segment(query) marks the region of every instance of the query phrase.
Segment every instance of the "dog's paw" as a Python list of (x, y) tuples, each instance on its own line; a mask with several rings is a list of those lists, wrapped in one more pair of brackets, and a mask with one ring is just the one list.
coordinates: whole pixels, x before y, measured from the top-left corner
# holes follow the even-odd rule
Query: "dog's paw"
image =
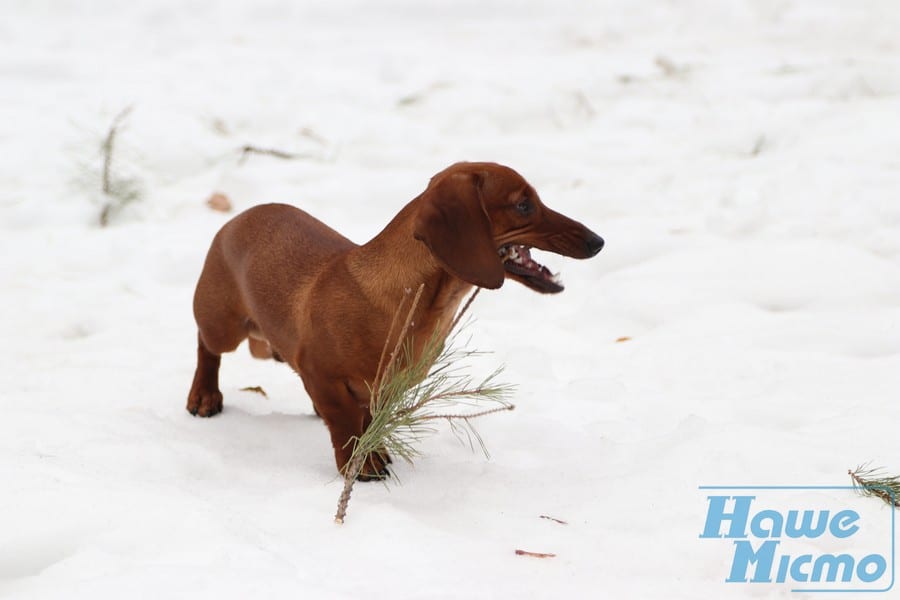
[(389, 470), (385, 467), (377, 473), (366, 473), (365, 471), (361, 471), (357, 476), (357, 481), (366, 482), (383, 480), (389, 478), (391, 475)]
[(202, 417), (210, 417), (221, 412), (223, 408), (223, 396), (219, 390), (203, 392), (192, 390), (187, 403), (187, 409), (191, 414)]
[(366, 482), (369, 481), (381, 480), (390, 477), (390, 472), (387, 465), (393, 462), (386, 450), (381, 450), (370, 454), (364, 464), (360, 472), (357, 476), (357, 480)]

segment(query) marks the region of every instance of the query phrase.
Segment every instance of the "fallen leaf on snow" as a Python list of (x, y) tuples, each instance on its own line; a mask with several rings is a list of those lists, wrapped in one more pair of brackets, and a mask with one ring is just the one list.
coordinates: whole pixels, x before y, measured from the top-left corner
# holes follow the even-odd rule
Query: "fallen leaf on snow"
[(207, 199), (206, 204), (212, 209), (221, 212), (230, 212), (232, 208), (232, 205), (228, 197), (224, 194), (219, 192), (215, 192)]
[(247, 387), (243, 387), (238, 391), (244, 391), (257, 393), (262, 395), (267, 398), (269, 397), (262, 387), (258, 386), (249, 386)]

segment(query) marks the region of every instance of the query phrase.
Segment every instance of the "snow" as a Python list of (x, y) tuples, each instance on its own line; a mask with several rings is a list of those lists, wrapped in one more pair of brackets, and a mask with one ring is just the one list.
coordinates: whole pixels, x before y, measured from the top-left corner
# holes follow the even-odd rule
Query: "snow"
[[(727, 585), (725, 547), (699, 539), (707, 505), (698, 485), (847, 485), (846, 469), (868, 460), (900, 470), (900, 197), (900, 6), (894, 0), (570, 2), (221, 2), (5, 1), (0, 9), (0, 273), (3, 307), (0, 327), (0, 597), (9, 598), (513, 598), (794, 598), (785, 585)], [(295, 375), (282, 365), (253, 360), (244, 347), (223, 359), (224, 414), (205, 421), (183, 410), (196, 356), (191, 296), (209, 241), (229, 216), (205, 207), (210, 193), (225, 192), (239, 210), (270, 200), (297, 204), (360, 243), (374, 234), (444, 166), (463, 159), (500, 161), (521, 171), (550, 206), (587, 223), (608, 241), (601, 255), (584, 262), (536, 253), (567, 285), (562, 295), (542, 297), (512, 282), (474, 304), (473, 346), (494, 351), (476, 369), (506, 364), (505, 380), (517, 383), (516, 410), (478, 423), (492, 458), (468, 451), (446, 430), (426, 441), (417, 467), (396, 466), (400, 486), (357, 485), (344, 526), (331, 523), (339, 488), (328, 437)], [(139, 182), (144, 196), (99, 228), (101, 144), (114, 117), (133, 105), (116, 138), (115, 173)], [(238, 152), (245, 143), (304, 155), (292, 161)], [(846, 493), (842, 504), (883, 519), (884, 508)], [(556, 553), (547, 560), (514, 555), (514, 549)], [(269, 399), (239, 389), (258, 385)]]

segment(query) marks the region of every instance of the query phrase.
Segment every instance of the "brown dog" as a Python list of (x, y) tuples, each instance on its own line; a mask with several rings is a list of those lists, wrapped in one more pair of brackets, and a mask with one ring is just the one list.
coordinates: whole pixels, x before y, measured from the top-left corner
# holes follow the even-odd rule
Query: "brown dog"
[[(208, 417), (222, 411), (222, 395), (217, 384), (221, 353), (233, 351), (247, 337), (253, 357), (284, 359), (299, 374), (316, 410), (329, 428), (338, 468), (342, 469), (352, 454), (351, 437), (361, 435), (370, 421), (368, 384), (372, 383), (394, 314), (408, 290), (425, 285), (410, 331), (413, 340), (426, 340), (435, 332), (445, 337), (464, 294), (474, 286), (499, 289), (507, 276), (541, 293), (558, 293), (564, 288), (551, 272), (530, 258), (530, 246), (576, 258), (588, 258), (600, 252), (604, 241), (583, 225), (544, 206), (533, 188), (513, 169), (492, 163), (458, 163), (435, 175), (424, 192), (404, 207), (382, 232), (360, 247), (298, 208), (274, 203), (251, 208), (228, 222), (214, 238), (194, 295), (194, 313), (199, 329), (198, 362), (186, 409), (192, 414)], [(360, 478), (383, 476), (389, 457), (383, 454), (368, 459)]]

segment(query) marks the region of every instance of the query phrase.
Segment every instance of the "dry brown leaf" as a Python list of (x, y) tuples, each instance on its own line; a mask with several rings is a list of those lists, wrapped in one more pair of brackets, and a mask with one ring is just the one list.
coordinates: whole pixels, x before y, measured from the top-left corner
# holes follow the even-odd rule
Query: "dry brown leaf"
[(221, 212), (230, 212), (232, 209), (232, 205), (228, 197), (223, 193), (219, 192), (215, 192), (207, 199), (206, 204), (212, 209)]
[(615, 341), (618, 343), (629, 341), (632, 339), (630, 336), (624, 336), (617, 338)]
[(243, 387), (238, 391), (243, 391), (252, 392), (260, 394), (265, 397), (268, 398), (267, 394), (262, 387), (258, 386), (249, 386), (247, 387)]

